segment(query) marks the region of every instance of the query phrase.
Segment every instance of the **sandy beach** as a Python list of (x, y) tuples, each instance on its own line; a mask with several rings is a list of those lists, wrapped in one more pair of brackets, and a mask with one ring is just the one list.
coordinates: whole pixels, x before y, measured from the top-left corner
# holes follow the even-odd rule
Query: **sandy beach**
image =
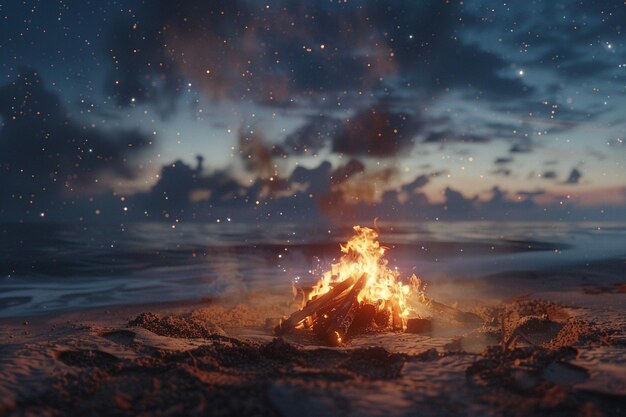
[[(294, 311), (293, 301), (283, 295), (250, 294), (235, 305), (218, 300), (182, 303), (164, 303), (101, 308), (0, 321), (0, 414), (10, 416), (131, 415), (315, 416), (504, 415), (622, 416), (625, 411), (626, 387), (626, 295), (623, 258), (598, 264), (532, 274), (519, 272), (444, 282), (430, 288), (430, 294), (438, 300), (478, 315), (482, 322), (470, 325), (434, 318), (432, 330), (426, 333), (386, 332), (359, 334), (342, 347), (329, 349), (304, 329), (276, 339), (272, 329), (277, 319)], [(593, 275), (603, 276), (602, 285), (598, 285)]]

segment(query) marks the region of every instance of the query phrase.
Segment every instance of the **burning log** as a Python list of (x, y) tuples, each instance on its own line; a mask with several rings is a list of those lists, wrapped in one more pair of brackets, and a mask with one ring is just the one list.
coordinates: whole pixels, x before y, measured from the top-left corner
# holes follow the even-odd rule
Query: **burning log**
[(311, 318), (311, 327), (326, 341), (331, 345), (338, 346), (344, 341), (360, 307), (358, 297), (367, 282), (367, 274), (363, 273), (356, 282), (352, 276), (340, 282), (330, 291), (311, 301), (301, 310), (295, 312), (286, 320), (275, 328), (275, 333), (280, 335), (294, 328), (307, 319)]
[(359, 306), (358, 296), (367, 282), (367, 274), (363, 273), (352, 287), (345, 300), (341, 302), (335, 311), (323, 333), (324, 337), (330, 345), (337, 346), (341, 345), (347, 336), (348, 330), (352, 324)]
[[(348, 334), (351, 336), (359, 333), (364, 331), (368, 328), (374, 325), (375, 321), (375, 317), (377, 313), (377, 307), (372, 304), (362, 304), (356, 313), (352, 324), (348, 330)], [(385, 322), (385, 325), (379, 327), (387, 327), (387, 322)]]
[(392, 300), (391, 305), (391, 310), (392, 328), (394, 331), (397, 330), (403, 330), (403, 324), (401, 316), (401, 312), (399, 304), (397, 300)]
[(308, 302), (304, 308), (294, 313), (285, 321), (275, 328), (275, 333), (279, 335), (284, 333), (294, 328), (307, 318), (317, 313), (330, 306), (340, 295), (353, 286), (354, 282), (354, 277), (350, 277), (340, 282), (328, 293), (322, 295), (315, 299)]

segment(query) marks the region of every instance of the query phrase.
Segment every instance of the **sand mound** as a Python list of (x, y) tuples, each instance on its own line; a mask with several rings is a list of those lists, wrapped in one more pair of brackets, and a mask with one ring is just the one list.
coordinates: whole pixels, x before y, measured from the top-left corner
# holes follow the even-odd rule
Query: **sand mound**
[(147, 312), (141, 314), (134, 319), (128, 322), (128, 327), (141, 327), (158, 335), (177, 338), (212, 338), (216, 335), (220, 335), (225, 336), (226, 334), (222, 328), (211, 322), (198, 319), (194, 317), (188, 317), (184, 318), (173, 316), (160, 317), (158, 314)]

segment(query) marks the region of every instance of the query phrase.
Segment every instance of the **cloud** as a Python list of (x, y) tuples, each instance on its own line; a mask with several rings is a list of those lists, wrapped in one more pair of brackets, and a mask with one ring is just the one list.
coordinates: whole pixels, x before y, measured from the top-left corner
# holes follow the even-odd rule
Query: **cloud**
[[(219, 0), (208, 2), (198, 0), (157, 1), (136, 8), (133, 15), (112, 31), (105, 47), (111, 61), (105, 88), (122, 105), (128, 105), (131, 98), (158, 103), (163, 108), (185, 90), (185, 81), (190, 80), (216, 99), (251, 100), (264, 105), (290, 107), (300, 100), (319, 100), (329, 95), (348, 95), (364, 91), (381, 91), (396, 83), (409, 81), (417, 90), (430, 94), (458, 90), (501, 101), (512, 96), (526, 96), (534, 90), (521, 79), (504, 75), (510, 63), (497, 53), (484, 50), (479, 44), (467, 42), (458, 36), (458, 22), (469, 17), (463, 7), (456, 3), (438, 2), (401, 2), (390, 0), (369, 3), (301, 2), (285, 2), (270, 8), (252, 0)], [(478, 25), (467, 18), (467, 25)]]
[(514, 144), (510, 147), (509, 152), (512, 153), (528, 153), (532, 152), (533, 148), (532, 143), (528, 140), (529, 141), (519, 142)]
[(507, 164), (513, 162), (513, 158), (507, 157), (499, 157), (495, 159), (494, 164), (500, 165)]
[(129, 106), (134, 103), (150, 102), (158, 108), (163, 117), (173, 112), (177, 98), (182, 91), (183, 79), (175, 59), (167, 45), (167, 35), (170, 23), (178, 20), (181, 11), (176, 1), (159, 1), (149, 7), (143, 8), (140, 14), (119, 22), (112, 27), (105, 42), (105, 53), (110, 59), (111, 64), (106, 73), (104, 84), (104, 92), (113, 98), (119, 106)]
[(478, 45), (449, 44), (450, 52), (441, 54), (436, 60), (437, 64), (433, 75), (434, 82), (443, 89), (455, 88), (475, 92), (489, 99), (496, 101), (506, 101), (512, 96), (522, 97), (531, 95), (535, 89), (518, 78), (510, 78), (500, 75), (508, 67), (506, 62), (500, 55), (482, 50)]
[(426, 175), (418, 175), (412, 182), (405, 184), (401, 187), (402, 191), (406, 192), (410, 194), (415, 193), (418, 189), (422, 188), (430, 182), (430, 177)]
[(390, 108), (389, 103), (379, 102), (374, 105), (358, 111), (352, 116), (345, 119), (332, 118), (328, 116), (316, 116), (308, 118), (304, 124), (288, 134), (278, 147), (287, 154), (298, 155), (307, 153), (312, 154), (318, 153), (323, 149), (330, 149), (331, 152), (351, 156), (393, 157), (403, 152), (410, 151), (414, 145), (416, 135), (423, 129), (423, 123), (417, 116)]
[(333, 184), (338, 184), (343, 182), (349, 179), (355, 175), (361, 173), (365, 171), (365, 165), (357, 159), (352, 159), (344, 165), (339, 167), (333, 172), (331, 176)]
[(309, 117), (304, 124), (287, 135), (284, 141), (283, 145), (286, 152), (297, 155), (308, 153), (317, 153), (329, 143), (336, 134), (341, 121), (325, 116), (321, 116), (317, 116)]
[[(327, 221), (343, 224), (380, 218), (386, 220), (479, 220), (554, 219), (572, 216), (577, 211), (587, 217), (588, 212), (580, 211), (573, 202), (565, 206), (548, 203), (537, 205), (535, 198), (546, 194), (545, 190), (519, 191), (510, 199), (510, 192), (495, 185), (491, 190), (491, 198), (485, 201), (447, 186), (442, 191), (445, 199), (443, 203), (431, 203), (421, 189), (428, 184), (432, 175), (422, 174), (403, 184), (391, 183), (388, 178), (396, 174), (391, 170), (369, 172), (361, 170), (362, 165), (356, 159), (334, 169), (327, 160), (312, 168), (297, 166), (287, 178), (259, 179), (248, 185), (238, 182), (229, 170), (207, 172), (203, 166), (203, 158), (198, 157), (198, 164), (193, 167), (180, 160), (163, 166), (158, 181), (150, 190), (120, 199), (109, 195), (98, 195), (88, 200), (74, 199), (76, 206), (71, 215), (92, 220), (97, 217), (104, 221), (127, 222), (135, 220), (178, 222), (198, 221), (209, 222), (232, 220), (236, 222), (314, 221), (320, 224)], [(336, 182), (343, 174), (344, 180)], [(56, 217), (61, 220), (69, 217)]]
[(507, 168), (499, 168), (490, 172), (494, 175), (509, 176), (510, 176), (512, 172), (513, 171)]
[(137, 165), (133, 161), (149, 142), (148, 138), (138, 131), (116, 130), (106, 130), (82, 124), (67, 116), (67, 111), (56, 94), (45, 89), (41, 79), (34, 70), (23, 69), (13, 82), (0, 88), (0, 118), (4, 121), (0, 130), (0, 198), (4, 207), (13, 207), (18, 213), (43, 211), (68, 195), (77, 195), (88, 192), (99, 192), (106, 188), (112, 177), (130, 179), (137, 175)]
[(565, 182), (567, 184), (579, 184), (581, 180), (582, 176), (582, 174), (577, 168), (573, 168)]
[(557, 174), (556, 171), (548, 170), (550, 171), (546, 171), (542, 174), (542, 178), (548, 180), (557, 178)]
[(228, 171), (220, 170), (207, 174), (202, 164), (203, 158), (198, 155), (196, 168), (192, 168), (184, 162), (179, 160), (163, 166), (158, 181), (148, 192), (135, 194), (128, 199), (131, 206), (139, 213), (148, 213), (146, 219), (159, 220), (192, 219), (205, 220), (205, 215), (200, 215), (201, 211), (208, 212), (211, 207), (219, 207), (226, 209), (242, 207), (251, 200), (256, 200), (260, 191), (259, 183), (254, 183), (247, 188), (241, 185)]
[(424, 140), (425, 143), (485, 143), (489, 142), (489, 138), (482, 136), (474, 134), (458, 133), (447, 130), (446, 131), (434, 132), (429, 133)]
[(358, 113), (343, 124), (332, 139), (332, 152), (356, 156), (375, 156), (382, 157), (393, 156), (411, 149), (414, 144), (415, 135), (420, 131), (422, 126), (415, 117), (408, 114), (394, 111), (383, 105), (379, 105)]
[(298, 166), (294, 169), (289, 178), (289, 182), (302, 184), (307, 186), (307, 192), (318, 195), (328, 193), (330, 190), (330, 185), (331, 181), (330, 179), (332, 166), (328, 161), (324, 161), (316, 168), (310, 169), (302, 166)]
[(238, 134), (238, 150), (240, 158), (246, 171), (253, 173), (260, 178), (269, 178), (277, 175), (276, 170), (273, 164), (273, 158), (279, 156), (284, 153), (283, 149), (278, 146), (270, 145), (259, 129), (245, 130), (241, 128)]

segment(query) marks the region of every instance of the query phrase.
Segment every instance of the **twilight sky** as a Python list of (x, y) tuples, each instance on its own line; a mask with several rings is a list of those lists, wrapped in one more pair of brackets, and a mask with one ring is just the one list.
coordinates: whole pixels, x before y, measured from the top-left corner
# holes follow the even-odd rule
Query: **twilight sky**
[(0, 2), (0, 213), (6, 221), (75, 220), (257, 221), (306, 218), (463, 219), (582, 219), (626, 219), (626, 4), (621, 1), (357, 1), (353, 0), (263, 1), (242, 0), (44, 1)]

